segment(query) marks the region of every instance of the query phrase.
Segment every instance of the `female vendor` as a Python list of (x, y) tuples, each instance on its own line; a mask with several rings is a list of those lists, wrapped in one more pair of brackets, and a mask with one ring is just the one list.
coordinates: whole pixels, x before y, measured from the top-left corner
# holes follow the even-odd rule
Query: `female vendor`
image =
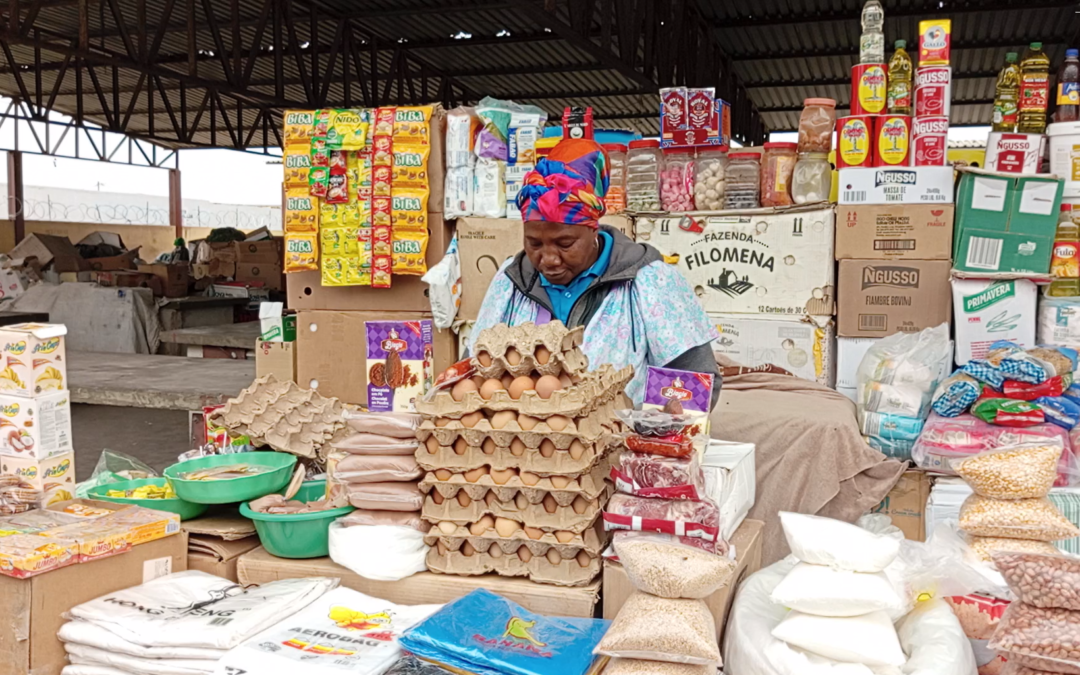
[(614, 228), (598, 224), (605, 211), (604, 198), (609, 179), (606, 157), (600, 145), (585, 139), (565, 139), (527, 175), (516, 200), (524, 221), (524, 249), (498, 271), (486, 294), (472, 335), (498, 324), (545, 323), (555, 318), (569, 327), (585, 326), (583, 350), (593, 365), (609, 363), (618, 368), (632, 365), (636, 374), (625, 392), (638, 404), (642, 402), (647, 365), (714, 374), (713, 406), (720, 390), (720, 375), (710, 342), (718, 335), (684, 277), (651, 246), (633, 241)]

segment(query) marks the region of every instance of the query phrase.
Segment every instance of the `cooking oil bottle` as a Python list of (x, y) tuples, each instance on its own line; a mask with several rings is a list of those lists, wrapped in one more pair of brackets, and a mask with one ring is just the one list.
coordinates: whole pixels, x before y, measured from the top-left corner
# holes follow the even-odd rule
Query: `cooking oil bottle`
[(1042, 42), (1032, 42), (1020, 63), (1021, 81), (1017, 132), (1041, 134), (1045, 131), (1049, 93), (1050, 61), (1047, 55), (1042, 50)]
[(1080, 295), (1080, 227), (1073, 222), (1072, 205), (1062, 204), (1056, 233), (1051, 261), (1051, 273), (1055, 278), (1047, 291), (1048, 296), (1059, 297), (1070, 297)]
[(997, 79), (992, 125), (992, 130), (996, 132), (1016, 132), (1020, 83), (1020, 69), (1017, 63), (1018, 53), (1010, 52), (1005, 56), (1006, 64), (1000, 72)]
[(896, 40), (895, 45), (895, 51), (889, 63), (888, 76), (887, 113), (893, 114), (912, 115), (912, 97), (913, 65), (911, 57), (906, 51), (906, 40)]

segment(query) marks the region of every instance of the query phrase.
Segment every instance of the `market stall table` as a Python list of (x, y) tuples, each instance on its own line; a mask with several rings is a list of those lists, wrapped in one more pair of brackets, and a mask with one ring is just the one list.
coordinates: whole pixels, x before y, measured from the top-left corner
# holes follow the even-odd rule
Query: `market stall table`
[(253, 350), (261, 333), (261, 324), (257, 321), (239, 323), (231, 323), (164, 330), (160, 336), (163, 343), (174, 344), (186, 349), (186, 356), (207, 357), (212, 353), (224, 355), (230, 352), (237, 354), (234, 358), (244, 358), (245, 352)]

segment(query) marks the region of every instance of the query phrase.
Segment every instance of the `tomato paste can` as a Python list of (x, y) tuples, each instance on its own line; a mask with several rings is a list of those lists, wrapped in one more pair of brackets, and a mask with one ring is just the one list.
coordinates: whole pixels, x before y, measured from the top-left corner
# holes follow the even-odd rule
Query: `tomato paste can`
[(875, 116), (869, 115), (841, 117), (837, 119), (837, 140), (836, 163), (837, 168), (869, 167), (873, 166), (874, 150), (874, 124)]
[(915, 72), (914, 108), (916, 117), (929, 116), (949, 116), (951, 107), (952, 71), (950, 65), (919, 66)]
[(885, 64), (856, 64), (852, 69), (852, 90), (850, 108), (850, 112), (852, 116), (881, 114), (885, 111), (887, 99), (887, 80)]
[(1018, 173), (1038, 173), (1040, 165), (1045, 138), (1042, 134), (991, 132), (988, 137), (985, 161), (985, 168), (992, 171)]
[(875, 117), (874, 146), (873, 166), (877, 167), (900, 166), (908, 166), (910, 162), (911, 134), (912, 117), (908, 115), (890, 114)]
[(932, 116), (920, 117), (916, 116), (913, 121), (912, 128), (912, 148), (911, 153), (913, 166), (943, 166), (947, 164), (947, 135), (949, 124), (948, 118), (944, 116)]

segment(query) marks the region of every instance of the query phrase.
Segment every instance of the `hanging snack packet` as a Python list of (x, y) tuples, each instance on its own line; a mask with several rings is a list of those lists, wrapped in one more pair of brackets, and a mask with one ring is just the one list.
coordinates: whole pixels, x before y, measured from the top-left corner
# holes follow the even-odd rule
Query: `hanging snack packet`
[(1040, 407), (1031, 402), (1000, 398), (982, 398), (972, 406), (971, 413), (983, 421), (1001, 426), (1024, 427), (1044, 423), (1044, 415)]
[(298, 190), (286, 190), (284, 222), (284, 228), (287, 233), (294, 233), (301, 232), (314, 233), (319, 228), (319, 204), (317, 199), (309, 194), (306, 188)]
[(377, 225), (372, 228), (372, 286), (378, 288), (389, 288), (391, 284), (391, 277), (393, 263), (392, 256), (392, 230), (389, 226)]
[(395, 230), (404, 229), (427, 232), (427, 210), (429, 193), (428, 189), (400, 189), (395, 186), (394, 193), (391, 203), (391, 223)]
[(393, 151), (392, 189), (396, 192), (398, 188), (416, 188), (427, 189), (429, 185), (428, 180), (428, 165), (431, 148), (425, 145), (406, 145), (395, 139)]
[(283, 140), (286, 146), (297, 143), (302, 144), (309, 144), (314, 133), (315, 112), (308, 110), (286, 110), (283, 117)]
[(430, 122), (433, 112), (433, 106), (402, 107), (395, 108), (392, 134), (394, 138), (395, 144), (418, 145), (430, 146)]
[(393, 274), (421, 276), (427, 272), (426, 255), (428, 244), (428, 236), (426, 231), (422, 232), (411, 230), (394, 228), (392, 232), (392, 270)]
[(391, 227), (393, 220), (392, 199), (388, 197), (373, 197), (372, 202), (372, 227)]
[(312, 136), (313, 139), (319, 138), (324, 139), (328, 136), (331, 112), (331, 109), (318, 109), (314, 111), (313, 119)]
[(369, 125), (368, 111), (360, 109), (337, 109), (330, 112), (328, 130), (326, 135), (328, 146), (334, 150), (360, 150), (364, 148)]
[(357, 256), (359, 252), (357, 236), (358, 229), (354, 226), (343, 226), (345, 227), (321, 228), (320, 233), (320, 243), (322, 256)]
[(391, 280), (392, 266), (392, 260), (391, 256), (378, 256), (373, 254), (372, 259), (371, 286), (374, 288), (390, 288), (392, 284)]
[(311, 168), (311, 156), (306, 146), (302, 152), (291, 152), (294, 146), (287, 146), (287, 151), (284, 155), (282, 160), (284, 171), (284, 182), (286, 190), (297, 189), (309, 189), (309, 175)]
[(326, 143), (325, 138), (313, 138), (310, 147), (311, 165), (314, 167), (328, 167), (330, 163), (330, 155), (331, 151)]
[(286, 232), (285, 239), (284, 269), (286, 273), (305, 271), (313, 271), (318, 269), (318, 234), (314, 232), (306, 233), (296, 233)]
[(357, 244), (358, 252), (357, 256), (358, 264), (358, 285), (369, 286), (372, 284), (372, 264), (373, 260), (372, 247), (372, 229), (369, 227), (361, 227), (357, 229)]
[(961, 371), (957, 371), (940, 383), (933, 397), (932, 408), (935, 412), (944, 417), (955, 417), (967, 411), (970, 407), (979, 397), (983, 390), (983, 384), (971, 376)]
[(330, 172), (329, 167), (312, 167), (309, 172), (309, 191), (311, 196), (319, 198), (325, 198), (328, 192)]
[(325, 203), (332, 205), (346, 205), (349, 201), (347, 178), (346, 173), (342, 169), (340, 173), (336, 173), (331, 168), (331, 173), (329, 177)]

